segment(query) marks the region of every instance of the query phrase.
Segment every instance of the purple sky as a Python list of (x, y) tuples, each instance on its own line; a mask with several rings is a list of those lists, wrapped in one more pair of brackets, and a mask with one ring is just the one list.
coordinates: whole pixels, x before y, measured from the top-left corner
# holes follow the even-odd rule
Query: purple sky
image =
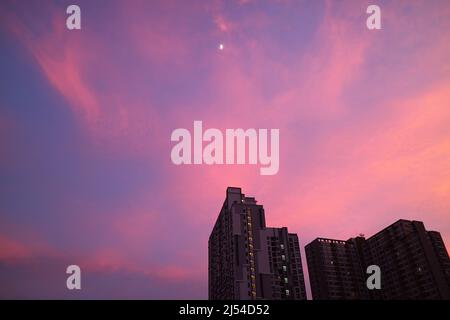
[[(422, 220), (428, 229), (440, 230), (448, 248), (450, 235), (450, 1), (438, 1), (288, 1), (232, 1), (0, 1), (0, 298), (207, 298), (207, 240), (224, 199), (226, 186), (238, 186), (265, 206), (267, 223), (271, 226), (285, 226), (299, 235), (302, 246), (319, 236), (346, 239), (362, 232), (369, 236), (400, 218)], [(204, 128), (280, 128), (280, 172), (273, 176), (260, 176), (259, 165), (176, 166), (170, 161), (171, 132), (178, 127), (192, 130), (193, 120), (202, 120)], [(72, 263), (82, 268), (82, 291), (67, 291), (65, 268)], [(66, 30), (66, 6), (75, 3), (81, 7), (82, 30)], [(366, 29), (367, 5), (378, 4), (382, 11), (382, 31)]]

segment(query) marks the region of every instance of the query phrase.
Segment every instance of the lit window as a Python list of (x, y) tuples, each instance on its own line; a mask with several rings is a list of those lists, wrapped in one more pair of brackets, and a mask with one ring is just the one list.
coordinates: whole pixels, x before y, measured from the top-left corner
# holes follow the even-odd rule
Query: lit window
[(285, 271), (287, 271), (287, 267), (285, 266), (283, 266), (283, 271), (287, 272)]
[(286, 283), (288, 283), (288, 278), (286, 276), (284, 279), (285, 284)]
[(287, 290), (285, 291), (287, 296), (289, 296), (290, 293), (289, 290)]
[(285, 255), (280, 256), (282, 257), (282, 260), (285, 260), (286, 259)]
[(282, 243), (280, 246), (281, 249), (284, 249), (284, 245)]

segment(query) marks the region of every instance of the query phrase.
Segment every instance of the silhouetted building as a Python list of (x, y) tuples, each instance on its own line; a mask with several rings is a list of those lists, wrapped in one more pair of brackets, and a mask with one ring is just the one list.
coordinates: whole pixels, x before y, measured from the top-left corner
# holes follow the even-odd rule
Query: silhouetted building
[[(418, 221), (400, 220), (367, 239), (363, 237), (352, 238), (346, 241), (325, 239), (317, 239), (306, 246), (306, 252), (313, 299), (450, 299), (450, 260), (443, 241), (438, 232), (426, 230), (423, 223)], [(381, 289), (368, 290), (365, 281), (368, 276), (365, 272), (368, 265), (378, 265), (381, 270)]]
[(376, 264), (381, 268), (382, 280), (382, 290), (371, 290), (372, 297), (376, 299), (450, 299), (450, 260), (443, 241), (439, 233), (434, 231), (426, 231), (423, 222), (415, 221), (400, 220), (360, 243), (366, 265)]
[(259, 253), (261, 285), (262, 285), (262, 297), (270, 299), (306, 299), (304, 280), (299, 243), (297, 235), (289, 233), (286, 227), (282, 228), (266, 228), (260, 231), (261, 249)]
[(351, 240), (346, 241), (329, 239), (322, 238), (318, 238), (305, 247), (308, 266), (309, 276), (312, 293), (314, 299), (323, 300), (333, 299), (337, 300), (342, 299), (368, 299), (369, 295), (365, 283), (363, 269), (356, 244)]
[(241, 189), (228, 187), (226, 198), (209, 239), (208, 245), (209, 255), (209, 299), (306, 299), (306, 296), (299, 244), (297, 235), (288, 233), (287, 228), (266, 228), (264, 209), (262, 205), (258, 205), (255, 199), (242, 194)]

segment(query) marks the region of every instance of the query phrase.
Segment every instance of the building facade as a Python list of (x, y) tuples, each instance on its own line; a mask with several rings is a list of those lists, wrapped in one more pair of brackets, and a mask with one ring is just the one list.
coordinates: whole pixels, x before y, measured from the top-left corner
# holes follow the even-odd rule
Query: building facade
[(439, 233), (435, 231), (426, 231), (423, 222), (417, 221), (400, 220), (360, 243), (366, 265), (377, 264), (382, 270), (382, 289), (369, 291), (374, 299), (450, 299), (450, 260), (443, 241)]
[(251, 299), (306, 299), (306, 295), (299, 243), (297, 235), (288, 233), (287, 228), (272, 228), (266, 227), (264, 208), (256, 202), (254, 198), (246, 197), (239, 188), (228, 187), (226, 197), (209, 239), (208, 245), (209, 261), (209, 299), (217, 300), (230, 299), (242, 300)]
[[(318, 238), (306, 246), (306, 253), (312, 293), (314, 299), (384, 299), (388, 300), (409, 299), (450, 299), (450, 260), (443, 241), (439, 233), (435, 231), (427, 231), (421, 221), (400, 220), (368, 238), (360, 237), (352, 238), (346, 241)], [(381, 289), (368, 290), (366, 284), (367, 275), (365, 271), (369, 265), (378, 265), (381, 270)]]
[(318, 238), (305, 247), (311, 288), (312, 294), (314, 299), (323, 300), (340, 300), (363, 299), (369, 299), (369, 295), (365, 286), (365, 282), (362, 263), (355, 242), (351, 240), (346, 241), (322, 238)]

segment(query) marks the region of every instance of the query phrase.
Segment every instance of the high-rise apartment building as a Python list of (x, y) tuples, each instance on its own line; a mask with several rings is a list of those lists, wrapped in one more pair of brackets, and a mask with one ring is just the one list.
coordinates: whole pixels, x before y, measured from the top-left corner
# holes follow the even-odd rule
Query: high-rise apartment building
[(377, 265), (381, 268), (382, 276), (382, 290), (370, 290), (373, 299), (450, 299), (450, 260), (443, 241), (439, 233), (434, 231), (426, 231), (423, 222), (417, 221), (400, 220), (360, 243), (365, 265)]
[[(427, 231), (421, 221), (400, 220), (367, 239), (363, 237), (352, 238), (346, 241), (318, 238), (306, 246), (306, 252), (313, 299), (450, 299), (450, 260), (443, 241), (439, 233), (435, 231)], [(380, 267), (381, 273), (381, 289), (368, 290), (366, 284), (367, 275), (365, 271), (368, 265), (376, 265)]]
[(362, 263), (355, 242), (351, 240), (346, 241), (322, 238), (318, 238), (308, 244), (305, 248), (308, 266), (309, 276), (312, 293), (314, 299), (323, 300), (334, 299), (332, 300), (368, 299), (369, 295), (366, 287)]
[(287, 228), (271, 228), (266, 226), (264, 209), (262, 205), (258, 205), (255, 199), (244, 195), (240, 188), (228, 187), (226, 194), (226, 198), (209, 239), (208, 245), (209, 255), (209, 299), (306, 299), (306, 296), (299, 244), (297, 235), (288, 233)]

